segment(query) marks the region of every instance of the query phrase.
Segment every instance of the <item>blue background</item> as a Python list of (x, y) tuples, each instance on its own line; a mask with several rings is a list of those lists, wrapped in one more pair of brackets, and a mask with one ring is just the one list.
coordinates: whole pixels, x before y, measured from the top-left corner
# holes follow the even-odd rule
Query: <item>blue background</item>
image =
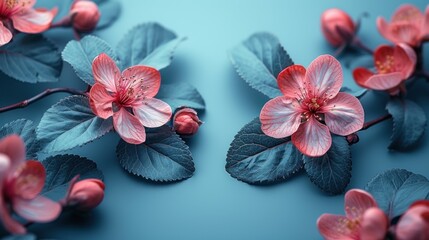
[[(162, 72), (163, 82), (186, 81), (197, 87), (206, 100), (207, 110), (202, 117), (205, 122), (197, 135), (189, 141), (196, 167), (195, 175), (190, 179), (175, 184), (158, 184), (147, 182), (126, 173), (119, 165), (115, 155), (115, 147), (119, 137), (112, 133), (95, 142), (73, 151), (96, 161), (105, 174), (106, 195), (103, 203), (87, 217), (65, 216), (53, 223), (33, 226), (29, 230), (44, 238), (67, 239), (139, 239), (160, 240), (169, 239), (206, 240), (297, 239), (320, 239), (316, 226), (316, 219), (324, 212), (343, 214), (343, 195), (329, 196), (323, 193), (311, 183), (305, 174), (301, 174), (284, 183), (268, 186), (252, 186), (230, 177), (224, 169), (227, 150), (231, 141), (240, 128), (258, 115), (267, 98), (249, 87), (235, 73), (227, 57), (227, 51), (256, 31), (267, 31), (277, 35), (294, 61), (307, 66), (317, 55), (334, 52), (324, 40), (320, 30), (319, 16), (326, 8), (339, 7), (355, 18), (366, 10), (371, 16), (364, 19), (359, 34), (364, 42), (372, 48), (386, 42), (377, 32), (375, 22), (377, 16), (389, 17), (402, 2), (390, 0), (380, 1), (311, 1), (307, 0), (293, 1), (246, 1), (230, 0), (206, 1), (185, 0), (177, 1), (160, 0), (154, 1), (128, 0), (122, 1), (123, 13), (115, 24), (100, 33), (101, 37), (114, 46), (128, 30), (140, 23), (156, 21), (180, 35), (189, 37), (179, 48), (171, 66)], [(382, 171), (393, 168), (404, 168), (429, 177), (429, 133), (425, 135), (418, 147), (409, 152), (392, 152), (387, 150), (392, 123), (388, 121), (359, 134), (362, 142), (353, 146), (353, 166), (351, 183), (348, 188), (363, 188), (370, 179)], [(60, 83), (31, 85), (14, 81), (1, 74), (0, 105), (4, 106), (27, 98), (49, 87), (70, 86), (85, 89), (84, 85), (75, 75), (69, 65), (65, 64)], [(27, 118), (38, 122), (44, 111), (66, 95), (57, 93), (27, 108), (0, 114), (0, 125), (19, 118)], [(384, 114), (385, 97), (371, 93), (363, 98), (367, 121)], [(411, 88), (410, 98), (416, 100), (429, 115), (429, 86), (421, 80)], [(345, 85), (356, 88), (349, 68), (345, 68)], [(413, 1), (420, 9), (424, 10), (426, 1)], [(60, 31), (62, 37), (72, 37), (68, 31)], [(352, 59), (343, 57), (342, 64)]]

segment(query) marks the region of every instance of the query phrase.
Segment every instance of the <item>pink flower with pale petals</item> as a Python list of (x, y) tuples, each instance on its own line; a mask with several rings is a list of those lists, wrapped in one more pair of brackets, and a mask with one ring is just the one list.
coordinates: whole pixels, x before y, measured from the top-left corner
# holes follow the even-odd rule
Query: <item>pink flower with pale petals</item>
[(421, 42), (425, 40), (429, 37), (429, 5), (426, 9), (424, 14), (417, 8), (410, 4), (405, 4), (400, 6), (393, 15), (390, 24), (384, 18), (380, 17), (377, 20), (377, 26), (380, 33), (387, 39), (392, 42), (396, 44), (405, 43), (411, 46), (416, 47), (420, 46)]
[(317, 221), (317, 226), (322, 236), (327, 240), (383, 240), (388, 230), (388, 219), (384, 212), (380, 209), (379, 209), (375, 200), (370, 194), (362, 190), (352, 189), (347, 192), (345, 196), (345, 210), (346, 216), (327, 214), (321, 215)]
[(408, 210), (401, 217), (395, 229), (396, 240), (424, 240), (429, 239), (429, 200), (421, 200), (412, 204)]
[(18, 135), (12, 135), (0, 140), (0, 219), (7, 231), (16, 234), (23, 234), (27, 231), (22, 224), (12, 218), (11, 210), (21, 217), (29, 221), (36, 222), (50, 222), (57, 218), (61, 212), (62, 208), (60, 204), (42, 196), (39, 196), (45, 183), (46, 173), (44, 167), (40, 162), (31, 160), (25, 161), (26, 152), (23, 140)]
[(376, 70), (376, 74), (365, 68), (358, 68), (353, 71), (354, 78), (357, 84), (364, 88), (376, 90), (386, 90), (392, 95), (398, 94), (401, 90), (405, 91), (404, 85), (404, 81), (408, 79), (413, 73), (417, 61), (416, 54), (412, 48), (405, 44), (399, 44), (394, 47), (383, 45), (377, 48), (374, 54), (374, 61)]
[(145, 127), (154, 128), (159, 127), (165, 124), (170, 120), (172, 113), (171, 107), (166, 103), (153, 97), (159, 92), (161, 77), (159, 71), (153, 68), (146, 66), (133, 66), (126, 69), (121, 73), (115, 62), (107, 55), (103, 53), (95, 58), (92, 65), (94, 77), (96, 82), (92, 87), (90, 91), (90, 104), (93, 111), (98, 117), (105, 119), (113, 116), (113, 121), (114, 127), (123, 140), (131, 144), (140, 144), (146, 141)]
[(21, 32), (34, 34), (39, 33), (48, 30), (54, 18), (57, 13), (57, 9), (55, 8), (51, 10), (41, 9), (34, 9), (33, 7), (37, 0), (0, 0), (0, 46), (1, 46), (10, 42), (13, 36), (13, 30), (15, 29)]
[(339, 92), (343, 82), (343, 77), (341, 65), (335, 58), (329, 55), (322, 55), (315, 59), (306, 70), (302, 65), (292, 65), (281, 71), (277, 79), (278, 85), (284, 96), (277, 97), (266, 103), (262, 109), (260, 115), (260, 120), (262, 124), (262, 131), (267, 135), (276, 138), (282, 138), (291, 136), (292, 143), (304, 154), (308, 156), (315, 157), (324, 155), (329, 149), (332, 143), (331, 132), (335, 134), (345, 136), (355, 132), (363, 127), (364, 117), (364, 111), (358, 99), (347, 93)]

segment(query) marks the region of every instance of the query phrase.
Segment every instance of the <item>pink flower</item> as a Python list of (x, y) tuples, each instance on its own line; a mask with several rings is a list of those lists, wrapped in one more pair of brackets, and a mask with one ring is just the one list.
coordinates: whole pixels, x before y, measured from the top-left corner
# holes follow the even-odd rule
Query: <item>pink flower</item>
[(66, 198), (66, 205), (75, 207), (77, 209), (83, 211), (87, 211), (92, 209), (98, 206), (102, 201), (104, 197), (104, 193), (105, 185), (101, 180), (97, 179), (86, 179), (73, 183), (72, 183), (67, 197)]
[(199, 127), (202, 123), (198, 117), (198, 115), (196, 111), (190, 108), (184, 108), (180, 110), (174, 115), (173, 122), (173, 127), (176, 132), (181, 135), (185, 135), (189, 136), (193, 135), (198, 131)]
[(40, 162), (31, 160), (25, 162), (25, 146), (23, 140), (16, 135), (12, 135), (0, 140), (0, 218), (7, 231), (16, 234), (23, 234), (27, 231), (24, 226), (12, 218), (10, 210), (13, 209), (14, 213), (29, 221), (36, 222), (49, 222), (57, 218), (61, 211), (61, 205), (49, 199), (39, 195), (44, 186), (46, 175), (44, 167)]
[(388, 229), (388, 219), (382, 210), (378, 208), (375, 199), (368, 193), (364, 191), (356, 189), (352, 189), (347, 192), (345, 196), (345, 210), (346, 216), (327, 214), (321, 215), (317, 221), (317, 226), (321, 234), (325, 239), (330, 240), (382, 240), (384, 239)]
[(57, 12), (57, 9), (55, 8), (49, 11), (45, 9), (33, 9), (36, 0), (0, 0), (0, 46), (9, 43), (13, 36), (13, 29), (26, 33), (39, 33), (49, 29), (51, 23)]
[(100, 13), (97, 4), (91, 1), (83, 0), (78, 0), (73, 3), (70, 12), (71, 17), (72, 15), (72, 22), (73, 28), (81, 32), (89, 32), (93, 30), (97, 25), (100, 18)]
[(105, 119), (113, 116), (113, 123), (115, 129), (124, 141), (133, 144), (139, 144), (145, 142), (146, 138), (145, 127), (153, 128), (161, 126), (168, 122), (171, 117), (172, 113), (171, 107), (166, 103), (153, 97), (159, 92), (161, 77), (159, 71), (153, 68), (145, 66), (133, 66), (126, 69), (121, 73), (119, 69), (111, 58), (103, 53), (95, 58), (92, 65), (94, 77), (96, 82), (92, 87), (90, 91), (90, 104), (93, 111), (98, 117)]
[(293, 144), (304, 154), (313, 157), (324, 155), (330, 148), (332, 141), (330, 132), (339, 135), (345, 136), (355, 132), (362, 128), (364, 120), (364, 111), (358, 99), (347, 93), (339, 92), (343, 82), (342, 68), (339, 62), (333, 57), (329, 55), (322, 55), (314, 60), (307, 69), (300, 65), (293, 65), (288, 67), (281, 72), (277, 78), (278, 84), (283, 96), (277, 97), (266, 103), (262, 109), (260, 115), (260, 120), (262, 124), (262, 131), (267, 135), (276, 138), (282, 138), (290, 136)]
[(380, 16), (377, 20), (377, 26), (380, 33), (387, 39), (395, 44), (404, 43), (415, 47), (420, 46), (421, 42), (429, 35), (429, 7), (426, 8), (425, 15), (419, 9), (412, 5), (408, 4), (403, 4), (405, 5), (400, 6), (393, 15), (390, 23), (387, 23), (385, 19)]
[(422, 200), (414, 203), (410, 207), (400, 219), (395, 229), (396, 240), (424, 240), (429, 239), (429, 200)]
[(367, 69), (363, 68), (358, 68), (353, 71), (353, 75), (356, 83), (362, 87), (375, 90), (385, 90), (394, 95), (398, 94), (403, 86), (403, 82), (411, 76), (415, 68), (416, 62), (416, 54), (412, 48), (405, 44), (400, 44), (393, 47), (384, 45), (377, 48), (374, 54), (374, 61), (376, 70), (376, 74)]
[(330, 44), (336, 47), (338, 47), (344, 44), (348, 43), (353, 39), (355, 34), (356, 28), (355, 24), (349, 15), (345, 12), (341, 10), (336, 8), (326, 10), (321, 17), (321, 25), (322, 31), (325, 37)]

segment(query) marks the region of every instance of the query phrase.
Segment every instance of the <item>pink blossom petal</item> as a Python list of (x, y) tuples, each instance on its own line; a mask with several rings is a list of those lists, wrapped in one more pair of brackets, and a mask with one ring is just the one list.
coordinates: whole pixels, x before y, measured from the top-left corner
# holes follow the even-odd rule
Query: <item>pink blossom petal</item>
[(350, 219), (355, 219), (353, 220), (359, 219), (361, 218), (366, 210), (373, 207), (377, 207), (377, 204), (375, 200), (368, 192), (358, 189), (350, 189), (345, 195), (345, 208), (346, 216)]
[(327, 126), (322, 124), (313, 117), (310, 117), (307, 122), (301, 124), (297, 131), (292, 135), (292, 141), (299, 151), (308, 156), (313, 157), (318, 157), (323, 155), (330, 149), (332, 142), (331, 135)]
[(418, 204), (413, 204), (405, 213), (400, 219), (396, 227), (396, 236), (398, 240), (424, 240), (429, 239), (429, 220), (428, 222), (429, 214), (429, 209), (428, 205), (420, 201)]
[(359, 240), (358, 233), (358, 224), (350, 221), (349, 219), (344, 216), (329, 214), (323, 214), (318, 218), (317, 222), (317, 226), (322, 236), (327, 240)]
[(392, 38), (396, 40), (395, 43), (399, 44), (400, 43), (405, 43), (412, 46), (418, 46), (420, 43), (420, 28), (414, 25), (415, 24), (403, 23), (396, 23), (391, 25), (390, 30)]
[(356, 68), (353, 72), (353, 76), (356, 83), (360, 86), (364, 88), (368, 88), (369, 87), (365, 84), (366, 82), (370, 77), (374, 75), (374, 73), (369, 70), (365, 68)]
[(50, 26), (57, 12), (57, 8), (51, 9), (53, 10), (35, 9), (30, 8), (25, 10), (20, 11), (15, 14), (11, 16), (14, 28), (22, 32), (29, 33), (40, 33), (47, 30)]
[(140, 144), (145, 142), (146, 138), (145, 129), (143, 125), (138, 118), (133, 115), (123, 108), (122, 107), (119, 111), (114, 113), (113, 117), (113, 121), (114, 127), (117, 132), (123, 140), (131, 144)]
[(42, 196), (35, 197), (37, 198), (29, 200), (18, 198), (13, 198), (13, 208), (16, 213), (20, 216), (24, 218), (29, 221), (39, 222), (43, 223), (45, 222), (49, 222), (54, 220), (58, 217), (61, 212), (62, 208), (60, 204)]
[(399, 72), (394, 72), (392, 73), (382, 74), (378, 74), (371, 77), (364, 83), (367, 87), (367, 88), (375, 90), (388, 90), (398, 86), (404, 79), (403, 74)]
[(389, 23), (387, 23), (385, 19), (381, 17), (378, 17), (377, 20), (377, 28), (379, 32), (383, 37), (392, 42), (396, 43), (400, 42), (397, 39), (392, 36), (390, 31), (390, 27)]
[(395, 45), (394, 57), (395, 69), (403, 74), (403, 79), (408, 79), (414, 71), (417, 60), (417, 57), (415, 52), (412, 48), (405, 44), (400, 44), (396, 46)]
[(121, 78), (121, 73), (114, 60), (111, 59), (107, 54), (103, 53), (99, 55), (93, 60), (92, 67), (92, 69), (95, 80), (97, 82), (101, 84), (110, 92), (116, 92), (116, 84), (115, 82), (120, 80)]
[(342, 86), (343, 82), (343, 75), (341, 65), (333, 56), (327, 55), (322, 55), (315, 59), (310, 65), (307, 69), (306, 76), (306, 81), (308, 81), (308, 85), (307, 89), (310, 97), (315, 97), (319, 98), (321, 97), (330, 99), (336, 96), (336, 95), (340, 90)]
[(297, 131), (301, 123), (301, 115), (302, 111), (299, 104), (297, 100), (282, 96), (269, 100), (264, 106), (261, 111), (260, 116), (260, 120), (262, 125), (261, 130), (267, 135), (271, 137), (278, 138), (282, 138), (290, 136)]
[(4, 45), (10, 42), (13, 36), (9, 29), (5, 27), (1, 21), (0, 22), (0, 46)]
[(391, 21), (396, 23), (397, 22), (404, 22), (416, 24), (418, 26), (420, 26), (422, 22), (424, 17), (422, 13), (418, 8), (413, 5), (409, 4), (404, 4), (397, 8), (397, 9), (394, 13)]
[(328, 101), (327, 103), (321, 110), (325, 115), (325, 120), (326, 124), (331, 132), (335, 134), (345, 136), (355, 132), (359, 130), (363, 127), (364, 119), (364, 112), (363, 108), (361, 104), (357, 98), (351, 95), (346, 93), (340, 92), (336, 97)]
[(133, 108), (134, 113), (145, 127), (156, 128), (154, 127), (159, 127), (167, 123), (170, 119), (172, 115), (172, 110), (170, 106), (166, 103), (158, 99), (152, 98), (144, 100), (144, 103), (140, 105)]
[(10, 163), (10, 167), (8, 172), (9, 174), (14, 172), (19, 166), (25, 162), (26, 152), (25, 144), (21, 138), (17, 135), (10, 135), (0, 140), (0, 152), (9, 157)]
[(90, 105), (92, 110), (97, 116), (101, 118), (106, 119), (112, 116), (113, 115), (112, 104), (115, 99), (114, 97), (109, 94), (103, 85), (99, 83), (95, 83), (92, 87), (89, 94), (90, 100)]
[(304, 80), (306, 72), (306, 70), (303, 66), (299, 65), (293, 65), (286, 68), (280, 72), (277, 78), (278, 85), (284, 96), (291, 98), (301, 98), (303, 89), (304, 89)]
[[(158, 92), (160, 87), (161, 81), (161, 77), (160, 72), (156, 69), (151, 67), (145, 66), (134, 66), (126, 69), (122, 72), (122, 75), (125, 80), (126, 86), (127, 89), (132, 88), (137, 88), (142, 90), (141, 94), (142, 93), (144, 97), (151, 98), (155, 96)], [(139, 91), (133, 91), (137, 93)]]
[(429, 35), (429, 4), (426, 8), (425, 13), (423, 25), (422, 37), (428, 37)]
[(388, 219), (384, 212), (378, 208), (374, 207), (365, 211), (361, 223), (360, 235), (360, 239), (367, 240), (384, 240), (388, 229)]
[(45, 182), (46, 174), (44, 166), (38, 161), (31, 160), (27, 162), (15, 172), (14, 176), (10, 184), (10, 192), (12, 196), (17, 196), (24, 199), (32, 199), (36, 197), (42, 190), (44, 186)]
[[(9, 232), (13, 234), (25, 234), (26, 230), (24, 226), (20, 223), (12, 218), (11, 214), (4, 201), (4, 197), (2, 195), (0, 198), (0, 221), (3, 225), (5, 229)], [(2, 190), (0, 186), (0, 191)]]

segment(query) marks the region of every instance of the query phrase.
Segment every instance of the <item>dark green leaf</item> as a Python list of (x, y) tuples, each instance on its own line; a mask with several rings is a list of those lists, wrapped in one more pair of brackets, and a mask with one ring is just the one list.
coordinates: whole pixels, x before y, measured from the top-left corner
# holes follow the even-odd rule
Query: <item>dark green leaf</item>
[(160, 90), (157, 95), (156, 98), (160, 99), (168, 103), (172, 108), (174, 112), (178, 108), (186, 106), (198, 110), (205, 110), (205, 104), (204, 100), (199, 92), (192, 85), (185, 83), (177, 83), (173, 84), (162, 84)]
[(114, 50), (103, 40), (97, 37), (89, 35), (85, 37), (79, 41), (73, 40), (68, 43), (64, 49), (62, 53), (63, 60), (67, 62), (72, 66), (76, 73), (79, 78), (80, 78), (88, 84), (92, 86), (95, 82), (92, 71), (92, 63), (95, 57), (102, 53), (106, 54), (116, 61), (119, 66), (118, 59)]
[(400, 99), (396, 98), (392, 98), (388, 103), (386, 107), (387, 111), (392, 115), (393, 119), (393, 132), (391, 138), (391, 142), (389, 146), (390, 149), (401, 150), (405, 150), (415, 145), (423, 135), (427, 124), (427, 119), (425, 113), (421, 107), (415, 103), (410, 100)]
[(424, 176), (407, 171), (403, 169), (392, 169), (378, 175), (369, 182), (368, 183), (365, 189), (376, 199), (379, 207), (385, 211), (385, 212), (391, 219), (402, 214), (411, 204), (417, 200), (425, 199), (429, 193), (429, 181)]
[(35, 159), (39, 150), (40, 150), (40, 146), (36, 140), (36, 134), (35, 127), (32, 121), (24, 119), (19, 119), (12, 122), (5, 124), (0, 130), (0, 138), (13, 134), (17, 134), (24, 140), (26, 147), (26, 155), (27, 159)]
[(96, 163), (86, 158), (81, 157), (76, 155), (57, 155), (48, 158), (42, 162), (46, 170), (47, 175), (45, 185), (42, 191), (42, 194), (47, 195), (56, 199), (60, 199), (65, 196), (65, 193), (68, 187), (70, 182), (75, 176), (79, 175), (79, 179), (83, 179), (94, 178), (98, 179), (103, 180), (103, 175), (101, 171), (97, 167)]
[(330, 194), (339, 194), (343, 192), (349, 183), (351, 178), (351, 170), (352, 164), (350, 146), (344, 137), (340, 136), (332, 136), (332, 145), (329, 151), (324, 155), (320, 157), (312, 157), (304, 156), (304, 167), (311, 181), (323, 191)]
[(13, 40), (9, 43), (1, 47), (0, 48), (0, 70), (12, 78), (25, 82), (31, 83), (44, 82), (53, 82), (58, 81), (62, 68), (62, 63), (61, 56), (57, 47), (50, 42), (41, 35), (33, 35), (19, 34), (14, 36)]
[(122, 140), (119, 143), (117, 147), (117, 155), (121, 165), (129, 172), (135, 175), (154, 181), (176, 181), (191, 177), (195, 169), (191, 154), (188, 147), (180, 137), (167, 126), (155, 129), (147, 129), (147, 139), (145, 143), (138, 145), (129, 144)]
[(124, 67), (128, 67), (136, 65), (145, 65), (160, 69), (167, 67), (171, 62), (175, 50), (180, 42), (184, 40), (183, 38), (178, 38), (175, 33), (165, 28), (157, 23), (145, 23), (147, 24), (142, 24), (135, 27), (128, 33), (124, 37), (119, 43), (117, 47), (117, 51), (120, 60)]
[(276, 78), (283, 69), (293, 64), (293, 62), (276, 37), (268, 33), (256, 33), (251, 36), (244, 42), (233, 49), (229, 54), (232, 62), (237, 72), (250, 86), (271, 98), (282, 95), (278, 87)]
[(79, 96), (71, 96), (64, 99), (47, 110), (43, 116), (36, 131), (38, 138), (44, 147), (43, 152), (51, 153), (71, 149), (83, 145), (101, 137), (112, 129), (112, 123), (111, 118), (104, 120), (94, 115), (89, 105), (89, 100), (87, 97)]
[(228, 152), (227, 157), (226, 171), (233, 177), (250, 184), (262, 184), (273, 183), (286, 180), (300, 170), (303, 166), (302, 155), (292, 144), (289, 138), (277, 139), (267, 136), (262, 132), (259, 117), (252, 121), (243, 127), (235, 137)]

